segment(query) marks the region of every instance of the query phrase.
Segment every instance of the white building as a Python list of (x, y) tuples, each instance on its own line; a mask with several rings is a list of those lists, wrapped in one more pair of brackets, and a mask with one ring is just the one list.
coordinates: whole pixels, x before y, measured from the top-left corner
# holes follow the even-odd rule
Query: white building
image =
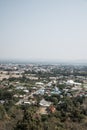
[(72, 80), (68, 80), (66, 83), (66, 85), (70, 85), (71, 86), (75, 85), (80, 86), (82, 84), (80, 83), (75, 82)]
[(49, 107), (51, 104), (51, 102), (49, 102), (44, 99), (42, 99), (39, 104), (42, 106), (47, 107)]

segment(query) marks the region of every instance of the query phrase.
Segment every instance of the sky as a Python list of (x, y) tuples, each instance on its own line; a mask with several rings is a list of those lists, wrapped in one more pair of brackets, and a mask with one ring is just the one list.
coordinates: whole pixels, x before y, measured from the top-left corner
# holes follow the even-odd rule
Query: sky
[(7, 60), (11, 59), (16, 60), (43, 60), (41, 61), (48, 60), (56, 60), (54, 61), (61, 60), (87, 60), (87, 0), (0, 0), (0, 60)]

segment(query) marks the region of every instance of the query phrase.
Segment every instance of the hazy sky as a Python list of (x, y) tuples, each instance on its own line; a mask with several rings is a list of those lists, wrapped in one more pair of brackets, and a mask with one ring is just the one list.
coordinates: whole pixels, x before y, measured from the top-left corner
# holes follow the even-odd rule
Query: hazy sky
[(77, 60), (75, 59), (87, 60), (87, 0), (0, 0), (0, 59), (11, 59), (30, 60), (32, 59), (35, 60)]

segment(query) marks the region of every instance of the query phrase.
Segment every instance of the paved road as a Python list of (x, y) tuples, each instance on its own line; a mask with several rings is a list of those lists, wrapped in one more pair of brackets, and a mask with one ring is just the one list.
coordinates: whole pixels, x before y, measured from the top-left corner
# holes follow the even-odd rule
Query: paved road
[(37, 92), (41, 89), (44, 89), (44, 87), (41, 88), (37, 90), (38, 91), (33, 92), (29, 95), (27, 95), (22, 99), (21, 99), (14, 105), (19, 105), (23, 103), (24, 101), (28, 101), (28, 98), (33, 96), (34, 94), (39, 93)]

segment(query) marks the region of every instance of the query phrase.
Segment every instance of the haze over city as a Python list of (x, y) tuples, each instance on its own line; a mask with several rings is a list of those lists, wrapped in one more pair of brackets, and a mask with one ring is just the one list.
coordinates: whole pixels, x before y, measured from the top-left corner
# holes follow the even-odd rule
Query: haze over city
[(40, 60), (45, 61), (50, 60), (55, 61), (59, 60), (66, 61), (82, 60), (86, 61), (87, 59), (87, 1), (85, 0), (33, 0), (0, 0), (0, 60), (10, 60), (8, 59), (17, 60)]
[(87, 130), (87, 0), (0, 0), (0, 130)]

